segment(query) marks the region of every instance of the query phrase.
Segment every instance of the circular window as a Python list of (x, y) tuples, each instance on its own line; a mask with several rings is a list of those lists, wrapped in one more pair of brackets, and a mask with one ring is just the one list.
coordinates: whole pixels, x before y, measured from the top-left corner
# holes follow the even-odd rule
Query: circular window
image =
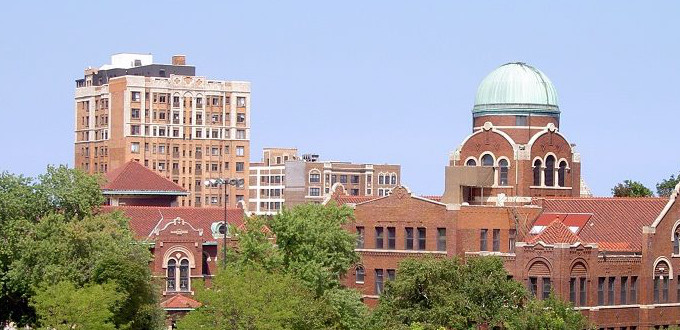
[(223, 235), (227, 232), (227, 228), (225, 224), (220, 224), (219, 229), (218, 228), (219, 233)]

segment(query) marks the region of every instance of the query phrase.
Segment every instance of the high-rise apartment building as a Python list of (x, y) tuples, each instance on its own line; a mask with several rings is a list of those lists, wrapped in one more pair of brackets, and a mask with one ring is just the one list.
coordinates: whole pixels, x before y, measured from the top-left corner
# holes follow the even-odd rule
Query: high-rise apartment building
[(306, 154), (299, 157), (295, 148), (264, 148), (262, 163), (252, 163), (250, 170), (250, 191), (248, 211), (255, 214), (277, 214), (283, 206), (290, 207), (308, 202), (321, 203), (337, 189), (350, 196), (388, 196), (393, 188), (399, 185), (401, 177), (400, 165), (382, 164), (360, 164), (337, 161), (320, 161), (318, 155)]
[[(133, 159), (186, 189), (191, 195), (179, 199), (180, 206), (234, 206), (240, 201), (247, 202), (248, 179), (243, 187), (227, 186), (203, 186), (205, 181), (212, 178), (246, 178), (249, 172), (250, 120), (250, 82), (210, 80), (195, 74), (195, 66), (186, 65), (186, 58), (182, 55), (172, 56), (172, 64), (154, 64), (152, 55), (124, 53), (111, 56), (111, 63), (97, 69), (89, 68), (85, 70), (84, 78), (76, 80), (75, 103), (75, 167), (90, 173), (105, 173)], [(227, 189), (226, 200), (222, 189)]]

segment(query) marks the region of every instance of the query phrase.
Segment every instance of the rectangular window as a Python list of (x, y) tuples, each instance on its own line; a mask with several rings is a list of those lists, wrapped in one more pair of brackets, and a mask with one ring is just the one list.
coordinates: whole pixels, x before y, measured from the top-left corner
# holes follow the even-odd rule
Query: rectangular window
[(131, 111), (131, 118), (134, 119), (139, 119), (140, 117), (140, 109), (132, 108)]
[(576, 287), (576, 278), (570, 278), (569, 285), (569, 300), (572, 304), (576, 305), (576, 292), (577, 294)]
[(659, 303), (659, 292), (660, 280), (658, 277), (654, 277), (653, 284), (653, 302), (655, 303)]
[(131, 135), (140, 135), (140, 126), (138, 125), (131, 125)]
[(440, 251), (446, 251), (446, 228), (437, 228), (437, 234), (438, 232), (437, 241), (437, 250)]
[(604, 289), (606, 277), (599, 277), (598, 280), (598, 305), (600, 306), (604, 305)]
[(340, 175), (340, 183), (347, 183), (347, 175)]
[(515, 252), (516, 236), (516, 230), (514, 229), (510, 229), (509, 232), (509, 250), (512, 254), (513, 253)]
[(244, 162), (236, 162), (236, 172), (243, 172), (244, 170)]
[(580, 291), (579, 300), (580, 306), (586, 306), (587, 304), (587, 282), (586, 278), (579, 278), (579, 287)]
[(637, 276), (632, 276), (630, 280), (630, 303), (633, 304), (637, 304), (638, 300), (637, 299)]
[(312, 183), (319, 183), (320, 181), (320, 174), (318, 173), (311, 173), (309, 176), (309, 182)]
[(244, 123), (246, 119), (246, 115), (243, 113), (237, 113), (237, 123)]
[(383, 249), (384, 247), (384, 232), (383, 234), (384, 228), (382, 227), (375, 227), (375, 248), (378, 249)]
[(395, 227), (387, 227), (387, 235), (388, 245), (388, 249), (395, 249), (396, 247), (396, 231)]
[(486, 229), (481, 229), (480, 232), (480, 251), (487, 251), (487, 236), (488, 230)]
[(531, 296), (535, 297), (537, 292), (537, 278), (535, 277), (529, 277), (528, 282), (528, 288), (531, 295)]
[(382, 294), (383, 290), (383, 270), (381, 269), (375, 269), (375, 294), (378, 295)]
[(668, 276), (664, 276), (661, 282), (662, 282), (662, 303), (667, 303), (669, 300), (669, 278)]
[(388, 269), (387, 272), (387, 277), (389, 281), (394, 281), (396, 278), (396, 271), (393, 269)]
[(500, 229), (493, 229), (493, 234), (492, 238), (493, 242), (493, 251), (495, 252), (499, 252), (500, 250)]
[(364, 227), (356, 227), (357, 231), (357, 235), (356, 248), (364, 248), (365, 236), (365, 231)]
[(244, 97), (237, 97), (237, 107), (245, 107), (246, 105), (246, 98)]
[(237, 130), (236, 133), (236, 138), (239, 139), (246, 139), (246, 134), (245, 130)]
[(309, 195), (312, 196), (320, 196), (320, 188), (316, 187), (310, 187), (309, 190)]
[(131, 152), (134, 153), (139, 153), (139, 150), (140, 146), (139, 142), (132, 142), (131, 145)]
[(236, 149), (236, 156), (244, 156), (244, 150), (245, 150), (244, 146), (237, 146)]
[(676, 284), (677, 286), (676, 301), (679, 302), (680, 302), (680, 275), (678, 275)]
[(351, 183), (354, 184), (358, 184), (359, 182), (359, 176), (357, 175), (353, 175), (351, 178)]
[(608, 305), (614, 305), (615, 303), (615, 298), (614, 294), (615, 286), (615, 277), (609, 277), (608, 282), (608, 302), (607, 300)]
[(417, 227), (418, 235), (418, 249), (421, 250), (425, 250), (426, 248), (426, 228), (419, 227), (418, 229)]
[(620, 304), (623, 305), (627, 304), (628, 281), (628, 277), (621, 277), (620, 290)]
[(139, 102), (140, 100), (140, 92), (136, 92), (135, 91), (131, 92), (131, 97), (133, 102)]
[(414, 232), (413, 227), (406, 227), (405, 230), (405, 249), (408, 250), (413, 250), (414, 248), (414, 241), (413, 243), (414, 237)]
[(549, 277), (545, 277), (543, 278), (542, 297), (544, 299), (548, 299), (550, 295), (551, 287), (551, 280)]

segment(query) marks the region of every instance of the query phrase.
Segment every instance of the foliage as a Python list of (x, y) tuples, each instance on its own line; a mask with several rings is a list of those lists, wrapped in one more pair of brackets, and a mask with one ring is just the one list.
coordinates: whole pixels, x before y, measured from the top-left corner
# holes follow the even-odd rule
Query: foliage
[(526, 298), (526, 292), (520, 284), (509, 279), (500, 259), (493, 257), (472, 258), (465, 264), (456, 259), (438, 258), (406, 259), (400, 263), (399, 274), (395, 281), (387, 282), (385, 292), (382, 296), (373, 321), (374, 328), (396, 328), (411, 325), (428, 329), (440, 327), (462, 329), (468, 329), (480, 324), (498, 325), (508, 321)]
[(319, 306), (314, 299), (314, 294), (291, 275), (282, 273), (272, 273), (258, 267), (246, 267), (239, 270), (232, 266), (219, 271), (213, 279), (211, 288), (199, 290), (196, 296), (204, 305), (189, 313), (177, 322), (178, 329), (319, 329), (324, 328)]
[(272, 271), (281, 270), (283, 259), (282, 255), (277, 246), (273, 244), (273, 234), (263, 229), (266, 228), (266, 218), (260, 217), (250, 217), (245, 223), (245, 228), (241, 230), (236, 229), (235, 231), (238, 238), (238, 252), (228, 254), (228, 262), (238, 268), (250, 266), (258, 266), (263, 268), (268, 271)]
[(671, 175), (670, 178), (662, 180), (662, 181), (656, 184), (657, 195), (661, 197), (669, 197), (674, 189), (679, 182), (680, 184), (680, 174), (678, 174), (678, 176)]
[(624, 180), (624, 182), (618, 184), (612, 189), (612, 193), (614, 197), (648, 197), (653, 196), (653, 192), (649, 188), (645, 187), (642, 183), (636, 181), (628, 180)]
[(324, 323), (327, 329), (366, 329), (369, 313), (368, 307), (360, 300), (361, 295), (358, 291), (354, 290), (338, 288), (326, 290), (321, 298), (322, 302), (327, 305)]
[(574, 310), (571, 304), (561, 300), (552, 293), (549, 298), (545, 300), (531, 299), (523, 309), (519, 310), (507, 324), (508, 329), (536, 330), (547, 329), (577, 330), (590, 328), (586, 318), (578, 311)]
[(71, 169), (64, 165), (56, 166), (49, 165), (46, 173), (39, 176), (40, 184), (37, 188), (47, 201), (50, 208), (61, 212), (69, 219), (74, 217), (80, 219), (92, 213), (93, 208), (103, 203), (104, 199), (100, 189), (101, 178), (97, 176), (93, 176), (79, 170)]
[(351, 209), (345, 206), (310, 204), (298, 205), (291, 209), (285, 209), (270, 220), (269, 225), (276, 237), (276, 243), (283, 257), (283, 267), (300, 279), (320, 297), (326, 289), (340, 287), (339, 278), (344, 275), (348, 268), (359, 260), (358, 254), (354, 250), (356, 242), (356, 236), (343, 229), (343, 225), (353, 220), (353, 214)]
[(114, 311), (119, 305), (123, 298), (124, 294), (118, 291), (115, 285), (110, 283), (89, 285), (78, 289), (71, 282), (65, 281), (39, 289), (31, 299), (31, 305), (35, 308), (39, 323), (42, 327), (50, 329), (115, 329), (115, 325), (112, 321)]

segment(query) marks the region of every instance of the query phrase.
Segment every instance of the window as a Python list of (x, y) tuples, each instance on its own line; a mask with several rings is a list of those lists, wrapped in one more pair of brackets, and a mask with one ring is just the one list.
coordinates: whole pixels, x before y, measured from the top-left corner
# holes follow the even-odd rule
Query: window
[(437, 228), (437, 250), (440, 251), (446, 251), (446, 228)]
[(384, 236), (383, 238), (384, 232), (383, 234), (384, 228), (382, 227), (375, 227), (375, 248), (378, 249), (383, 249), (384, 247), (383, 242), (384, 244)]
[(510, 229), (509, 232), (509, 250), (512, 254), (513, 253), (515, 252), (516, 236), (516, 230), (514, 229)]
[(173, 107), (179, 107), (180, 105), (180, 97), (178, 96), (173, 96)]
[(219, 154), (220, 148), (218, 147), (211, 147), (211, 154), (214, 156), (219, 156)]
[(615, 289), (615, 277), (609, 277), (608, 282), (608, 302), (607, 300), (608, 305), (614, 305), (615, 301), (614, 291)]
[(180, 263), (180, 268), (179, 287), (180, 291), (188, 291), (189, 289), (189, 262), (187, 259), (183, 259)]
[(558, 186), (563, 187), (565, 187), (565, 177), (567, 164), (565, 161), (561, 161), (559, 164), (558, 173)]
[(140, 127), (139, 125), (131, 125), (131, 135), (139, 135), (141, 134)]
[(131, 118), (134, 119), (139, 119), (140, 117), (140, 109), (132, 108), (131, 111)]
[(680, 227), (677, 228), (674, 234), (673, 247), (673, 253), (676, 254), (680, 254), (680, 233), (678, 230)]
[(244, 156), (244, 150), (245, 150), (244, 146), (237, 146), (236, 149), (236, 156)]
[(356, 249), (357, 248), (364, 248), (365, 236), (365, 231), (364, 227), (356, 227), (357, 233)]
[(358, 196), (359, 194), (359, 189), (354, 188), (350, 190), (350, 195), (354, 196)]
[(388, 249), (395, 249), (396, 247), (396, 232), (395, 227), (387, 227), (387, 235)]
[(316, 172), (313, 172), (309, 174), (309, 182), (312, 183), (319, 183), (320, 181), (320, 173)]
[(521, 116), (516, 116), (516, 126), (527, 126), (528, 122), (528, 116), (519, 115)]
[(394, 173), (391, 177), (391, 183), (392, 185), (396, 185), (397, 183), (397, 177)]
[(554, 181), (555, 159), (555, 156), (549, 155), (546, 159), (545, 163), (546, 167), (544, 171), (545, 183), (546, 186), (554, 186), (555, 182)]
[(244, 123), (246, 119), (246, 115), (243, 113), (237, 113), (237, 123)]
[(534, 296), (535, 298), (537, 291), (537, 280), (539, 280), (535, 277), (529, 277), (528, 282), (528, 288), (530, 292), (531, 296)]
[(500, 229), (493, 229), (493, 233), (492, 240), (493, 247), (492, 247), (494, 252), (499, 252), (500, 250)]
[(630, 303), (633, 304), (637, 304), (637, 276), (632, 276), (630, 280)]
[(481, 229), (480, 232), (480, 251), (488, 251), (487, 244), (487, 237), (488, 229)]
[(572, 304), (576, 305), (576, 278), (570, 278), (569, 285), (569, 300)]
[(533, 185), (536, 186), (540, 186), (541, 184), (541, 168), (542, 164), (541, 160), (536, 160), (534, 161), (533, 174)]
[(321, 195), (320, 190), (320, 188), (316, 187), (310, 187), (309, 190), (309, 195), (312, 196), (319, 196)]
[(474, 159), (468, 159), (465, 165), (466, 166), (476, 166), (476, 160)]
[(203, 108), (203, 99), (204, 98), (198, 97), (196, 99), (196, 107), (199, 108)]
[(660, 279), (657, 277), (654, 278), (653, 291), (653, 302), (655, 303), (659, 303), (660, 301), (660, 295), (659, 293)]
[(509, 173), (508, 166), (508, 161), (505, 159), (501, 159), (499, 162), (499, 169), (500, 167), (499, 176), (499, 185), (503, 186), (507, 186), (508, 184), (508, 171)]
[(131, 97), (133, 102), (139, 102), (140, 100), (140, 92), (136, 92), (135, 91), (131, 92)]
[(245, 107), (246, 105), (246, 98), (244, 97), (237, 97), (237, 107)]
[(549, 277), (545, 277), (541, 280), (543, 280), (542, 295), (542, 299), (548, 299), (550, 295), (551, 287), (551, 280)]
[(485, 154), (482, 158), (481, 160), (482, 166), (493, 166), (494, 164), (494, 160), (492, 156), (488, 154)]
[(365, 270), (363, 266), (357, 266), (356, 268), (355, 279), (355, 283), (359, 284), (363, 284), (364, 283), (365, 275)]
[(168, 261), (167, 270), (167, 281), (166, 290), (169, 291), (175, 291), (176, 289), (176, 262), (173, 258)]
[(388, 281), (394, 281), (396, 278), (396, 271), (393, 269), (387, 269), (387, 275)]
[(627, 289), (628, 283), (628, 278), (626, 277), (621, 277), (620, 294), (620, 304), (625, 305), (627, 302), (627, 297), (628, 287)]
[(419, 227), (418, 229), (417, 227), (418, 235), (418, 249), (421, 250), (425, 250), (426, 248), (426, 228)]
[(358, 184), (359, 182), (359, 177), (358, 175), (355, 175), (351, 176), (351, 183), (354, 184)]
[(385, 175), (381, 174), (379, 176), (379, 184), (384, 184), (384, 176)]
[(381, 269), (376, 269), (375, 272), (375, 294), (379, 295), (382, 294), (383, 290), (383, 270)]
[(347, 175), (340, 175), (340, 183), (344, 183), (343, 184), (347, 183)]
[(408, 250), (413, 250), (414, 248), (414, 241), (413, 243), (414, 237), (414, 232), (413, 227), (406, 227), (405, 230), (405, 249)]
[(237, 130), (236, 133), (236, 138), (239, 139), (246, 139), (246, 134), (245, 130)]
[(587, 304), (587, 283), (586, 278), (580, 278), (579, 281), (580, 296), (579, 299), (580, 306), (586, 306)]
[(243, 172), (244, 170), (244, 162), (236, 162), (236, 172)]
[(600, 306), (604, 305), (604, 291), (605, 281), (605, 277), (599, 277), (598, 280), (598, 305)]
[(140, 149), (139, 151), (140, 146), (139, 142), (132, 142), (131, 145), (131, 152), (134, 153), (139, 153)]

